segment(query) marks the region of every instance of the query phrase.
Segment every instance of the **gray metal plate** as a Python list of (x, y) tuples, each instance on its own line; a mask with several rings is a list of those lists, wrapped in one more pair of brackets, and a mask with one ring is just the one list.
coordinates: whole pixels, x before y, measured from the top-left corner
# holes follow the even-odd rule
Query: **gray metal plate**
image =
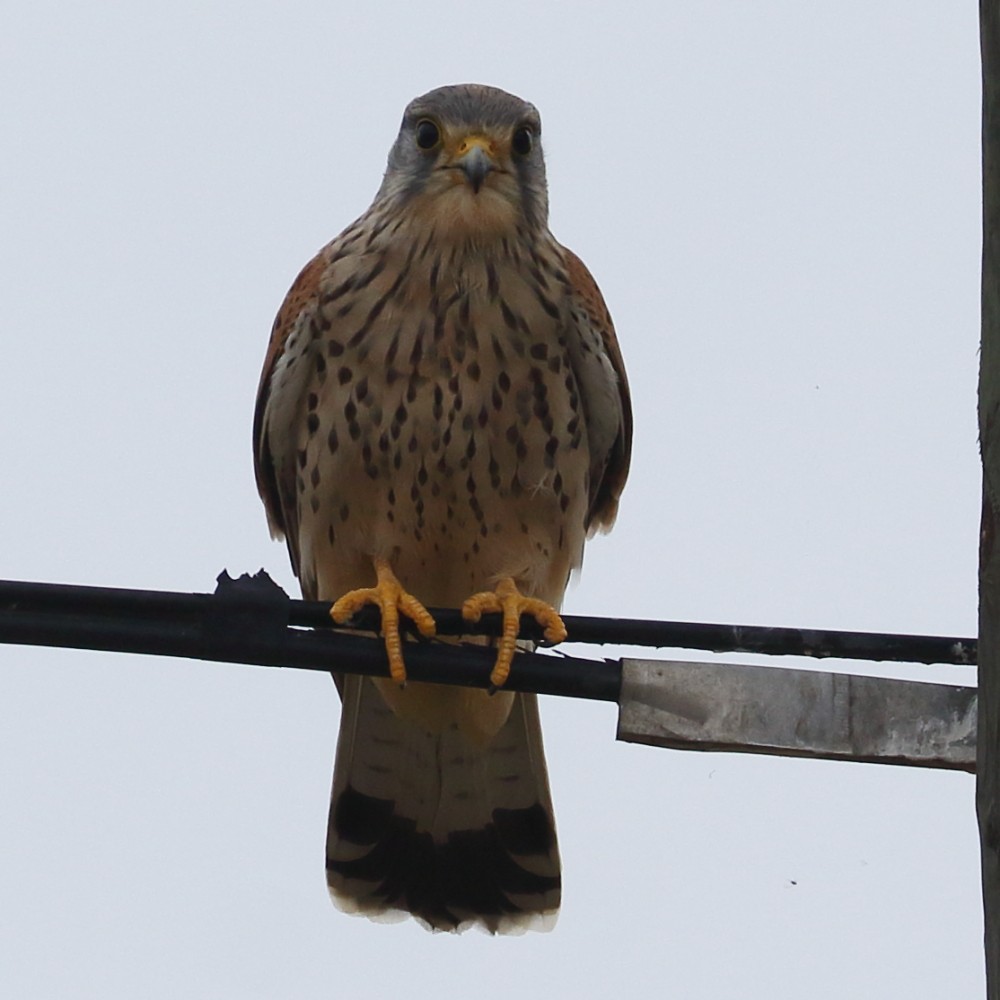
[(741, 752), (912, 765), (975, 771), (977, 698), (976, 688), (754, 665), (625, 659), (617, 739), (670, 748)]

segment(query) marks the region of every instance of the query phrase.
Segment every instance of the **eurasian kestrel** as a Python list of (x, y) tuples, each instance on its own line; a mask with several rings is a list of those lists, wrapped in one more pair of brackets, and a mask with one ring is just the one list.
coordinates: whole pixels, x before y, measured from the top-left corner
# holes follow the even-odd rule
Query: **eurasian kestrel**
[[(327, 844), (327, 878), (333, 898), (344, 910), (382, 917), (410, 913), (432, 928), (454, 930), (478, 923), (493, 932), (552, 926), (560, 899), (560, 868), (536, 697), (503, 690), (522, 611), (536, 616), (552, 642), (566, 637), (558, 611), (571, 570), (580, 566), (586, 535), (612, 526), (630, 461), (631, 411), (621, 354), (604, 300), (584, 264), (550, 234), (539, 116), (534, 106), (496, 88), (467, 85), (439, 88), (409, 103), (373, 205), (303, 268), (275, 321), (260, 383), (254, 426), (255, 473), (274, 536), (284, 536), (305, 598), (335, 601), (332, 616), (343, 622), (365, 602), (379, 605), (392, 679), (336, 676), (343, 699)], [(397, 616), (406, 614), (427, 637), (435, 626), (425, 607), (461, 607), (470, 620), (489, 610), (502, 610), (507, 634), (499, 642), (493, 681), (499, 692), (413, 683), (407, 686)]]

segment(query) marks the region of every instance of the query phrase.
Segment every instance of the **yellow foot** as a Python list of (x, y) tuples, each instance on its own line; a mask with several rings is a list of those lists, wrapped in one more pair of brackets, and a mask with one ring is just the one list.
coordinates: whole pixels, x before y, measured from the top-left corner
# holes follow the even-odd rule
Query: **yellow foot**
[(394, 574), (387, 560), (374, 559), (377, 578), (376, 587), (352, 590), (341, 597), (334, 603), (330, 611), (331, 618), (339, 624), (344, 624), (359, 610), (367, 604), (375, 604), (380, 608), (383, 635), (392, 679), (400, 685), (405, 684), (406, 672), (402, 652), (402, 641), (399, 628), (399, 617), (400, 611), (413, 621), (421, 635), (429, 638), (435, 635), (435, 622), (431, 615), (419, 601), (405, 590)]
[(503, 685), (508, 678), (519, 632), (521, 614), (531, 614), (544, 629), (544, 638), (552, 644), (566, 640), (567, 632), (561, 617), (553, 607), (540, 599), (527, 597), (520, 592), (512, 578), (506, 577), (501, 579), (494, 592), (483, 592), (473, 595), (463, 603), (462, 616), (470, 622), (478, 622), (484, 612), (501, 612), (503, 616), (502, 634), (498, 646), (497, 658), (489, 680), (493, 688), (497, 688)]

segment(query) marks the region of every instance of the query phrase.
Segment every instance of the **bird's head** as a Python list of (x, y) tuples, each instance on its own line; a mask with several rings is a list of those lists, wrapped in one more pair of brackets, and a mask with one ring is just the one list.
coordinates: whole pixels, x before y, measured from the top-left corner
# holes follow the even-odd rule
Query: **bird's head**
[(387, 169), (377, 198), (403, 202), (414, 217), (456, 236), (499, 235), (521, 226), (544, 226), (547, 219), (547, 199), (544, 162), (540, 142), (541, 122), (535, 106), (501, 90), (481, 85), (458, 85), (439, 88), (413, 100), (406, 108), (398, 137), (390, 152)]

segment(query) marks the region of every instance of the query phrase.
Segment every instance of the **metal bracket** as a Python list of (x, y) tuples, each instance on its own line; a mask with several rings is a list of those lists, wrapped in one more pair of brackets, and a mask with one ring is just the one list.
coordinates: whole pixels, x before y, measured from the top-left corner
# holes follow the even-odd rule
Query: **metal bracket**
[(756, 753), (898, 764), (975, 771), (978, 694), (975, 688), (767, 666), (679, 661), (624, 659), (617, 739), (667, 748)]

